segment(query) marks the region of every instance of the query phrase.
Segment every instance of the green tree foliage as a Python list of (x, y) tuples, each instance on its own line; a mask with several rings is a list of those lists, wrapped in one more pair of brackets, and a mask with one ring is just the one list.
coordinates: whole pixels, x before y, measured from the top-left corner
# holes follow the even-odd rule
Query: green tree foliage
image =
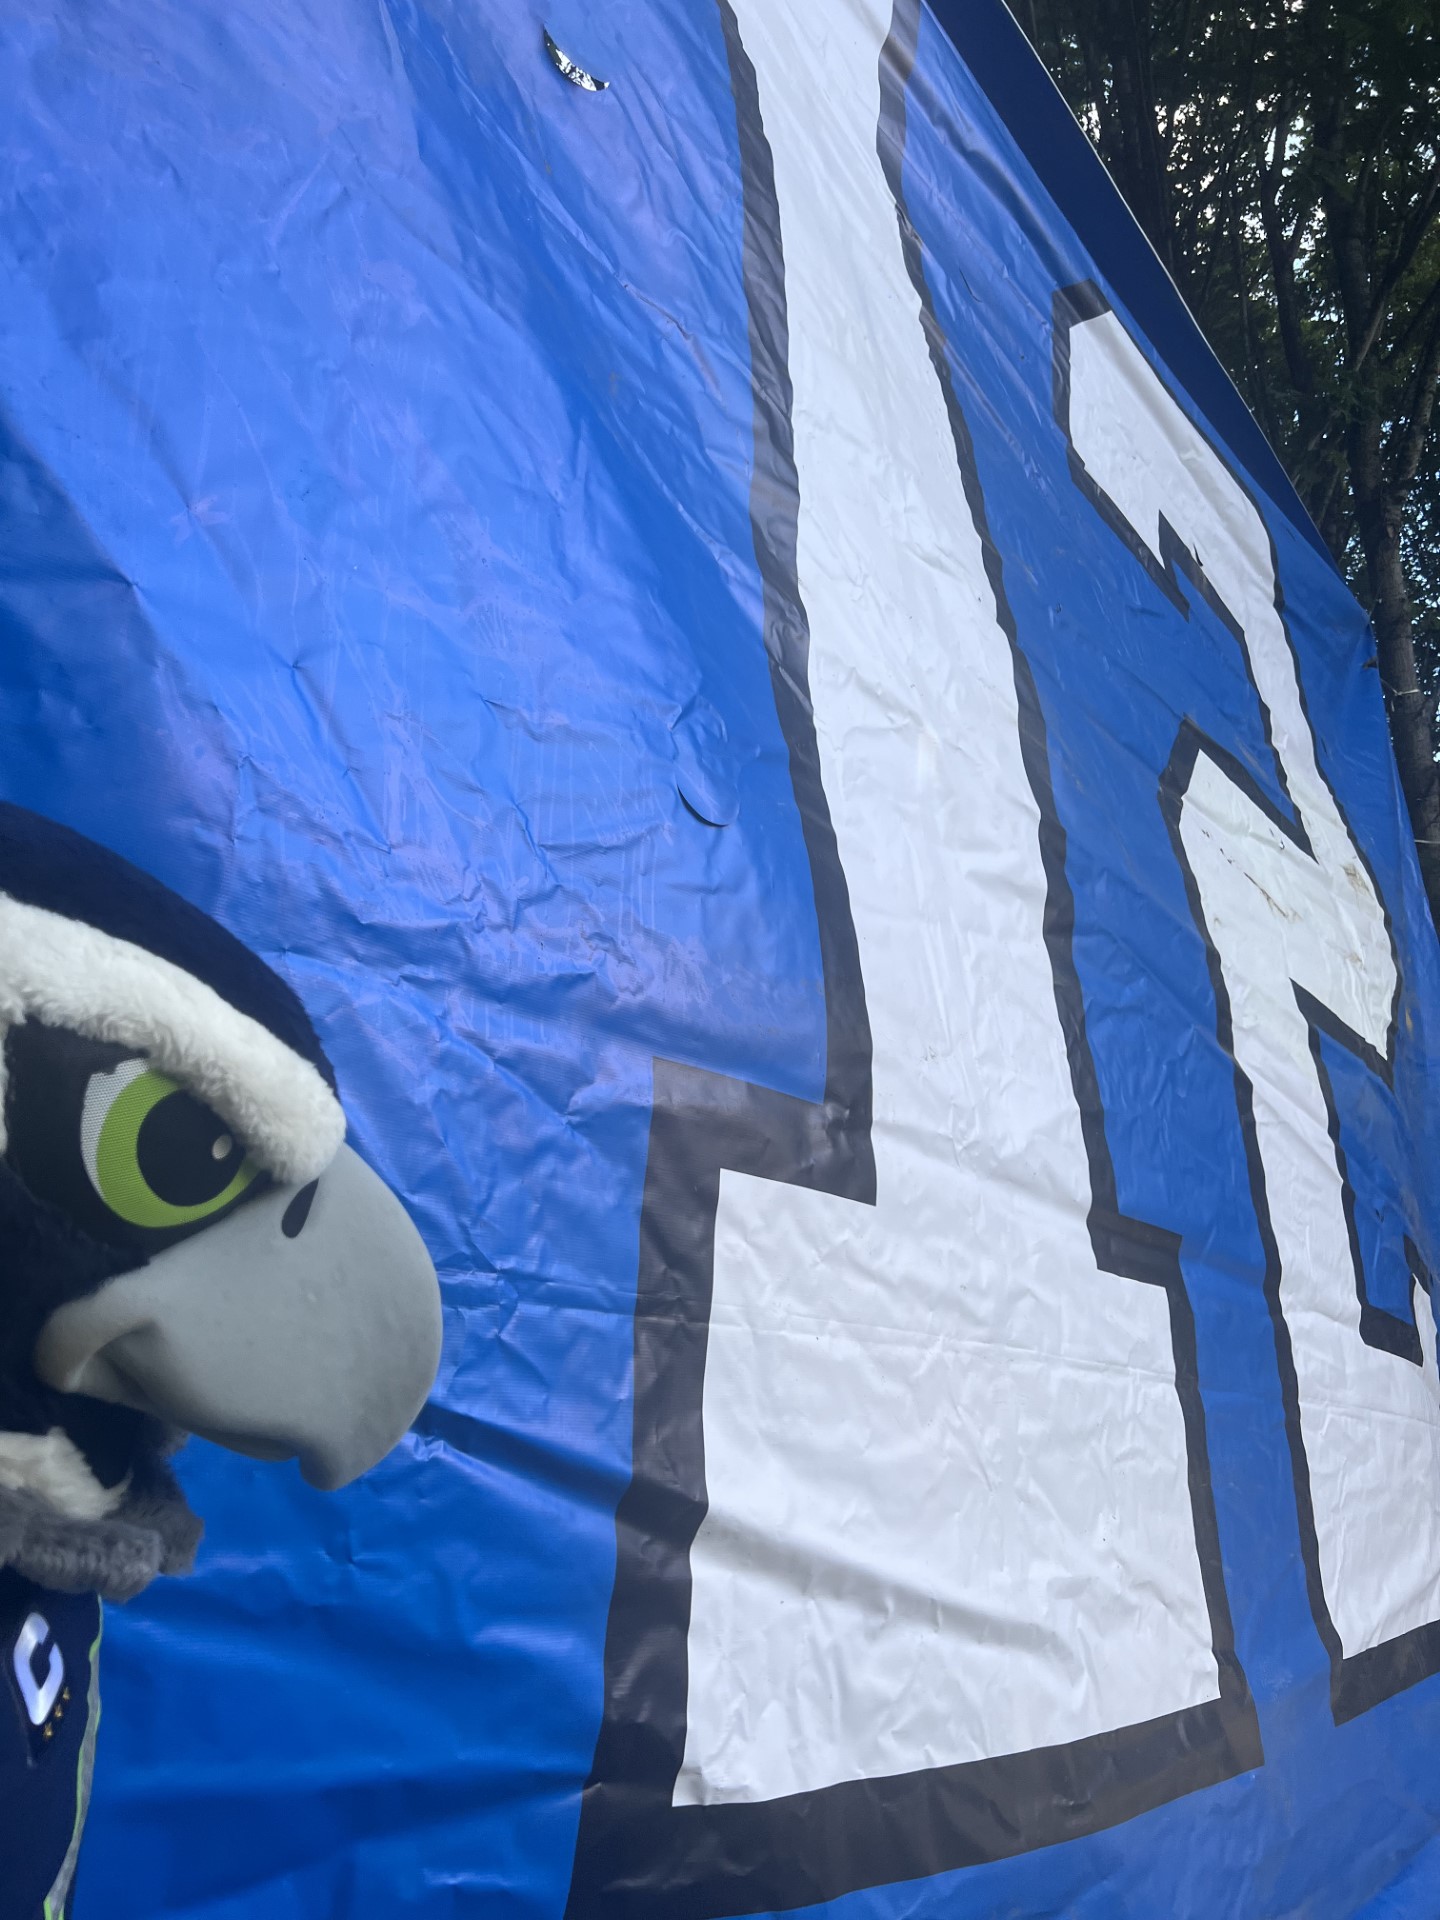
[(1017, 0), (1023, 23), (1204, 330), (1275, 446), (1332, 552), (1371, 612), (1396, 751), (1432, 908), (1440, 924), (1440, 783), (1436, 763), (1437, 696), (1440, 692), (1440, 438), (1434, 418), (1440, 363), (1440, 21), (1430, 0), (1134, 0)]

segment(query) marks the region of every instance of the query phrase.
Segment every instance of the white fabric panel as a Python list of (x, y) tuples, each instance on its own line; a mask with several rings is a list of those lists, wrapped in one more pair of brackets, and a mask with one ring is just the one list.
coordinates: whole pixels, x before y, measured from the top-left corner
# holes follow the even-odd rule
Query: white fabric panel
[(722, 1177), (704, 1418), (709, 1511), (694, 1546), (687, 1745), (676, 1804), (754, 1799), (1059, 1743), (1215, 1698), (1218, 1684), (1195, 1541), (1164, 1291), (1098, 1272), (1085, 1226), (1090, 1184), (1045, 948), (1037, 807), (1021, 765), (1013, 677), (876, 150), (878, 60), (889, 17), (879, 0), (740, 0), (736, 8), (773, 153), (785, 251), (800, 501), (799, 578), (813, 633), (810, 668), (825, 783), (851, 894), (874, 1034), (876, 1209), (728, 1173)]
[(1257, 685), (1271, 712), (1275, 745), (1317, 857), (1309, 859), (1207, 758), (1198, 762), (1182, 814), (1182, 835), (1232, 1002), (1235, 1055), (1254, 1087), (1256, 1128), (1282, 1273), (1281, 1303), (1293, 1348), (1325, 1598), (1346, 1655), (1440, 1617), (1440, 1421), (1430, 1308), (1419, 1299), (1424, 1368), (1364, 1344), (1339, 1176), (1324, 1101), (1291, 983), (1298, 983), (1383, 1054), (1397, 978), (1382, 909), (1332, 796), (1319, 776), (1290, 649), (1275, 602), (1274, 563), (1257, 508), (1170, 397), (1113, 313), (1072, 330), (1071, 435), (1089, 473), (1158, 555), (1160, 514), (1204, 565), (1206, 575), (1243, 629)]

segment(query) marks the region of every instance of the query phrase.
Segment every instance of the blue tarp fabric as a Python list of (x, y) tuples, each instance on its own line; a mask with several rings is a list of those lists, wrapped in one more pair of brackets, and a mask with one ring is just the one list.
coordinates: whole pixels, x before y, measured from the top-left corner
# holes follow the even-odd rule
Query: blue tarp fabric
[[(340, 1495), (195, 1441), (181, 1470), (208, 1530), (197, 1570), (107, 1614), (97, 1775), (75, 1913), (115, 1920), (699, 1920), (809, 1910), (838, 1920), (1432, 1918), (1440, 1908), (1440, 1407), (1433, 1312), (1440, 968), (1390, 753), (1370, 633), (1274, 463), (998, 1), (582, 0), (89, 0), (0, 10), (0, 794), (99, 838), (217, 916), (296, 985), (337, 1068), (356, 1148), (406, 1200), (441, 1273), (447, 1333), (433, 1398), (399, 1449)], [(543, 30), (605, 89), (574, 85), (547, 51)]]

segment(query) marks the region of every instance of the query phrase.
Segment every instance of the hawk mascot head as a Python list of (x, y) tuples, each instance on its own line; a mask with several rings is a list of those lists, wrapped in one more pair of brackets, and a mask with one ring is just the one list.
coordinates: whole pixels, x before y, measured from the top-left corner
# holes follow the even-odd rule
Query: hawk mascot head
[(294, 1458), (315, 1487), (337, 1488), (372, 1466), (404, 1432), (425, 1398), (438, 1362), (441, 1314), (433, 1265), (399, 1201), (346, 1145), (332, 1069), (298, 998), (276, 974), (213, 920), (131, 865), (68, 829), (14, 807), (0, 806), (0, 1302), (0, 1565), (48, 1590), (127, 1599), (157, 1574), (188, 1568), (200, 1530), (166, 1461), (180, 1437), (195, 1433), (262, 1460)]

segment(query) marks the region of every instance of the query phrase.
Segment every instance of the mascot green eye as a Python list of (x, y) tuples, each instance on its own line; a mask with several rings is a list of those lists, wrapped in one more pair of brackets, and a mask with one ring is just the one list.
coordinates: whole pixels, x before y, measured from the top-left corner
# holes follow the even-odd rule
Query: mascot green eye
[(111, 1072), (93, 1073), (86, 1088), (81, 1125), (81, 1151), (94, 1191), (113, 1213), (132, 1226), (160, 1230), (191, 1225), (227, 1208), (247, 1189), (259, 1171), (221, 1119), (171, 1079), (138, 1060), (128, 1060)]

